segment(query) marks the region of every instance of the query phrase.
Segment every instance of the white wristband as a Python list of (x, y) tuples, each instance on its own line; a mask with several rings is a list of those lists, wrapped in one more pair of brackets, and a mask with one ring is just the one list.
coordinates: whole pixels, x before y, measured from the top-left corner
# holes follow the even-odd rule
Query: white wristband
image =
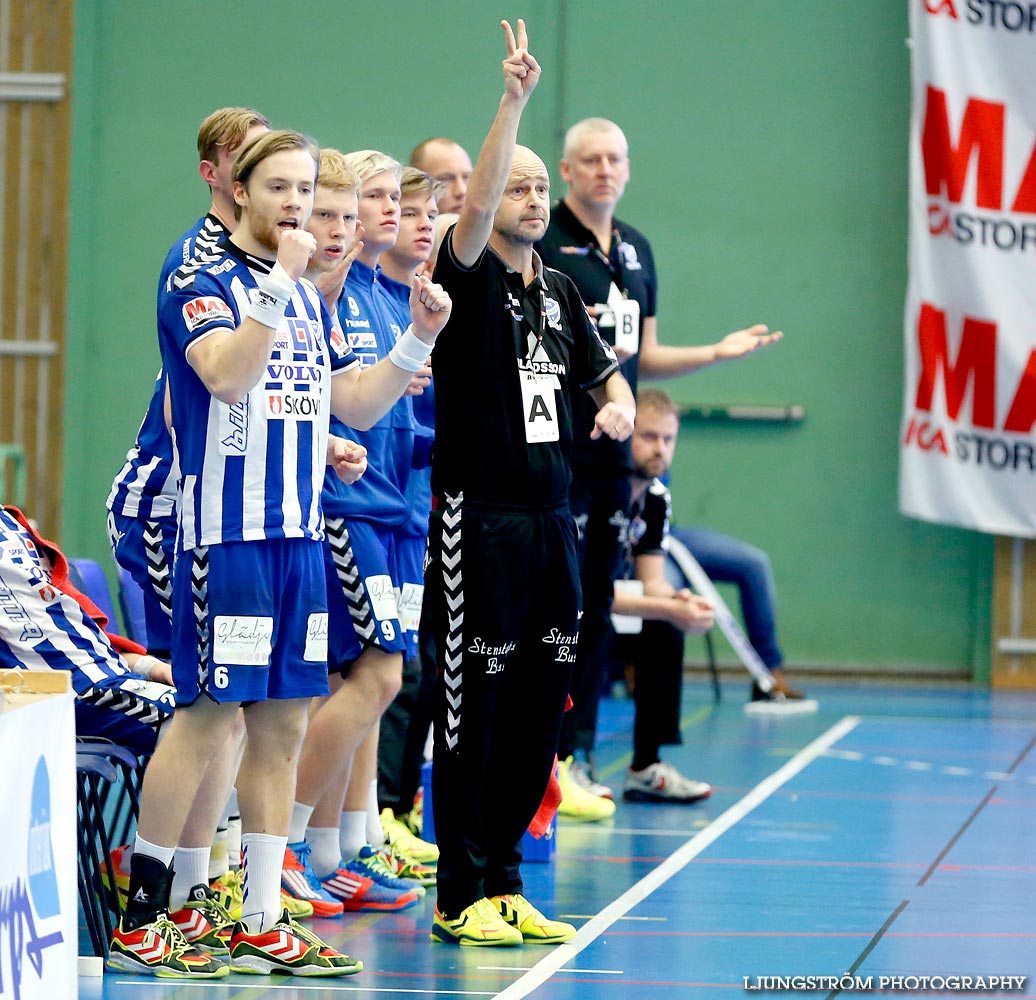
[(414, 333), (412, 325), (410, 324), (389, 352), (388, 357), (391, 362), (398, 367), (411, 373), (416, 372), (426, 365), (427, 359), (432, 350), (432, 346), (424, 342)]
[(131, 669), (134, 673), (140, 675), (144, 680), (149, 680), (155, 667), (159, 662), (155, 656), (148, 655), (138, 657)]
[(275, 329), (279, 326), (286, 307), (294, 292), (296, 284), (278, 261), (269, 274), (258, 280), (247, 316), (265, 326)]

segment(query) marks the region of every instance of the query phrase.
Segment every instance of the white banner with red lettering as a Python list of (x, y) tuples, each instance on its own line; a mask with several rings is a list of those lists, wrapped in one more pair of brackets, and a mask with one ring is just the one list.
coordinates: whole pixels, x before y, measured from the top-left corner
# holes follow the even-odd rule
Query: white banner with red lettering
[(1032, 4), (978, 0), (909, 0), (913, 52), (910, 169), (909, 281), (905, 312), (905, 368), (904, 409), (900, 440), (900, 510), (911, 517), (1004, 535), (1036, 537), (1036, 85), (1036, 9)]

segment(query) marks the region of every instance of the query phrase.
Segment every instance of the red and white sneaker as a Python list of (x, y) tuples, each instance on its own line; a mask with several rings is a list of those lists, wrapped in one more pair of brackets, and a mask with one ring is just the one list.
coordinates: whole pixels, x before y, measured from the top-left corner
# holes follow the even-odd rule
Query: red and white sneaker
[(331, 948), (312, 932), (295, 922), (284, 909), (279, 920), (267, 931), (251, 934), (241, 922), (234, 926), (230, 948), (230, 969), (235, 972), (265, 975), (276, 974), (317, 977), (325, 977), (349, 975), (363, 971), (363, 962)]

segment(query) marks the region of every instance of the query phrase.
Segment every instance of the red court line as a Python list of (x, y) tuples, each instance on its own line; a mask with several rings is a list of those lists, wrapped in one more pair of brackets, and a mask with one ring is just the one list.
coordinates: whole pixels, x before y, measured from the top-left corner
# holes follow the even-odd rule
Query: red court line
[[(608, 936), (732, 938), (869, 938), (874, 935), (869, 931), (851, 932), (769, 931), (653, 931), (619, 930), (609, 929)], [(979, 933), (965, 932), (886, 932), (882, 938), (895, 938), (1010, 939), (1025, 939), (1036, 938), (1036, 932), (983, 932)]]
[[(699, 858), (690, 863), (694, 865), (768, 865), (814, 867), (835, 867), (893, 869), (927, 869), (928, 865), (920, 862), (895, 862), (805, 859), (790, 860), (777, 858), (767, 859), (709, 858)], [(1036, 871), (1036, 866), (1014, 866), (941, 864), (937, 870), (952, 871), (1000, 871), (1030, 873)]]
[[(782, 866), (893, 869), (927, 869), (928, 865), (922, 862), (894, 862), (805, 859), (792, 860), (779, 858), (757, 859), (715, 858), (699, 858), (690, 861), (691, 865), (737, 865), (752, 866), (771, 865)], [(962, 872), (1011, 872), (1031, 874), (1036, 871), (1036, 866), (941, 864), (936, 870)], [(615, 864), (661, 863), (666, 857), (644, 856), (625, 857), (590, 855), (566, 855), (566, 861), (617, 863)]]

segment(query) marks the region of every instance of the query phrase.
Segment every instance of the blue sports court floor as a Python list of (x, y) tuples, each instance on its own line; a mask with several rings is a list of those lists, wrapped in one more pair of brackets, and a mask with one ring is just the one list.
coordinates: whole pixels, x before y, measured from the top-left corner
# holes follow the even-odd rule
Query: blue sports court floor
[[(821, 706), (819, 714), (781, 719), (749, 718), (741, 710), (747, 686), (727, 679), (719, 706), (704, 683), (688, 682), (684, 699), (684, 745), (664, 754), (686, 774), (714, 784), (713, 798), (692, 806), (619, 803), (614, 819), (598, 825), (560, 823), (556, 862), (525, 865), (526, 895), (545, 910), (580, 925), (575, 942), (558, 948), (458, 949), (433, 944), (427, 939), (435, 892), (401, 915), (356, 915), (312, 924), (327, 940), (365, 961), (365, 972), (347, 979), (302, 981), (233, 975), (218, 982), (193, 985), (108, 972), (102, 979), (80, 979), (83, 1000), (312, 1000), (342, 997), (535, 997), (539, 1000), (700, 1000), (779, 995), (765, 977), (815, 977), (784, 995), (851, 998), (869, 979), (875, 995), (976, 997), (992, 995), (952, 977), (1027, 976), (1022, 988), (1001, 995), (1036, 998), (1036, 696), (935, 685), (809, 683)], [(602, 704), (601, 778), (619, 788), (628, 757), (632, 703), (608, 699)], [(825, 980), (845, 976), (844, 989)]]

